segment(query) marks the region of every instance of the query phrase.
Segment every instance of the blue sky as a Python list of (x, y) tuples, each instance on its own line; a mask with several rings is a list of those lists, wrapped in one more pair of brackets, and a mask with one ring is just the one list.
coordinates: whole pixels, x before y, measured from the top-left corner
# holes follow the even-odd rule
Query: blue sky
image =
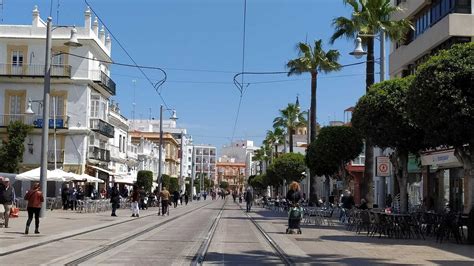
[[(168, 80), (162, 87), (162, 95), (168, 106), (176, 109), (179, 117), (178, 124), (186, 127), (197, 143), (213, 144), (219, 147), (229, 142), (232, 135), (240, 93), (231, 81), (234, 75), (242, 70), (243, 0), (96, 0), (89, 0), (90, 4), (114, 34), (139, 64), (167, 68)], [(285, 62), (297, 56), (296, 43), (300, 41), (322, 39), (325, 43), (325, 49), (337, 49), (341, 52), (340, 64), (347, 64), (360, 61), (347, 54), (354, 48), (352, 41), (340, 39), (332, 47), (328, 42), (333, 30), (330, 23), (335, 16), (350, 16), (350, 9), (344, 6), (342, 0), (247, 0), (245, 71), (285, 71)], [(263, 76), (247, 75), (244, 81), (250, 83), (243, 97), (241, 109), (234, 138), (248, 138), (260, 144), (278, 111), (299, 96), (302, 108), (309, 109), (310, 89), (309, 75), (296, 76), (276, 75)], [(354, 105), (365, 89), (365, 64), (346, 68), (339, 72), (327, 75), (321, 74), (318, 81), (317, 106), (318, 122), (324, 125), (330, 120), (343, 120), (343, 109)], [(131, 118), (134, 86), (132, 80), (136, 80), (136, 118), (148, 119), (151, 107), (152, 116), (158, 118), (161, 101), (156, 92), (137, 69), (113, 66), (111, 78), (117, 83), (117, 94), (113, 99), (119, 102), (123, 114)], [(31, 20), (31, 11), (34, 5), (38, 5), (43, 19), (49, 14), (50, 0), (3, 0), (3, 24), (29, 24)], [(53, 0), (52, 14), (54, 23), (59, 19), (59, 24), (74, 24), (83, 26), (85, 3), (81, 0), (59, 0), (59, 17), (56, 15), (58, 0)], [(114, 40), (112, 46), (112, 56), (115, 62), (132, 63)], [(161, 75), (158, 71), (146, 71), (152, 79), (160, 79)], [(169, 69), (215, 70), (223, 72), (189, 71), (173, 70)]]

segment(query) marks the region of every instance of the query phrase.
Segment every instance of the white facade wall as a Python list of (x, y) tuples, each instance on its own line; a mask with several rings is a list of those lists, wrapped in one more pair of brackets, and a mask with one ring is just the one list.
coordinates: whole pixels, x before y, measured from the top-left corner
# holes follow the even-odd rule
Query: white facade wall
[[(56, 92), (62, 92), (66, 93), (64, 114), (68, 116), (68, 124), (67, 129), (58, 129), (56, 139), (57, 149), (64, 149), (63, 166), (70, 165), (79, 166), (76, 172), (83, 173), (87, 160), (89, 144), (89, 137), (92, 133), (90, 127), (91, 93), (100, 94), (108, 107), (108, 98), (112, 95), (94, 82), (98, 80), (100, 68), (110, 76), (110, 72), (106, 66), (94, 61), (67, 55), (63, 55), (65, 65), (71, 66), (71, 77), (57, 77), (57, 73), (63, 73), (63, 67), (52, 67), (51, 90), (52, 96)], [(2, 107), (6, 104), (6, 90), (13, 91), (27, 91), (24, 99), (25, 112), (28, 105), (28, 99), (35, 101), (42, 101), (43, 97), (44, 67), (46, 35), (46, 24), (39, 17), (39, 11), (33, 10), (33, 25), (0, 25), (0, 102)], [(76, 27), (78, 40), (84, 46), (77, 48), (68, 48), (63, 44), (70, 39), (71, 28), (54, 28), (52, 32), (52, 49), (54, 53), (58, 48), (67, 52), (90, 58), (96, 58), (102, 60), (110, 60), (110, 47), (100, 40), (90, 27), (90, 11), (85, 12), (85, 25), (89, 25), (89, 27)], [(41, 129), (37, 127), (27, 138), (25, 145), (24, 165), (39, 165), (40, 161), (41, 139), (40, 140)], [(23, 56), (22, 75), (8, 76), (11, 66), (7, 64), (10, 60), (9, 46), (27, 46)], [(42, 110), (38, 102), (32, 102), (32, 110), (36, 113), (32, 116), (23, 118), (26, 123), (42, 117)], [(5, 108), (0, 108), (3, 127), (3, 118), (12, 115), (5, 112)], [(54, 138), (50, 134), (48, 150), (53, 150)], [(108, 140), (105, 136), (100, 136), (101, 139)], [(108, 120), (106, 115), (103, 120)], [(51, 107), (54, 102), (50, 101)]]

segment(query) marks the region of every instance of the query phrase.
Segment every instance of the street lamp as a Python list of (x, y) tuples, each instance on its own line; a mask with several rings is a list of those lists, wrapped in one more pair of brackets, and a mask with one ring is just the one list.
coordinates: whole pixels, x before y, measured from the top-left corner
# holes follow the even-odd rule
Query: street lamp
[[(51, 83), (50, 85), (51, 71), (51, 59), (52, 37), (52, 17), (47, 17), (46, 38), (45, 68), (44, 81), (43, 108), (42, 142), (41, 140), (41, 154), (40, 177), (40, 183), (41, 187), (46, 194), (47, 191), (47, 153), (49, 125), (49, 109), (50, 91)], [(78, 47), (83, 46), (78, 41), (76, 35), (78, 31), (74, 27), (71, 31), (71, 35), (69, 41), (63, 44), (67, 45), (65, 46)], [(46, 201), (43, 201), (40, 216), (43, 217), (45, 216), (46, 205)], [(30, 107), (27, 111), (32, 111)], [(67, 27), (65, 26), (58, 26), (61, 27)]]
[(356, 40), (356, 46), (353, 52), (350, 52), (349, 54), (354, 56), (358, 59), (359, 59), (363, 56), (367, 54), (366, 50), (365, 52), (362, 46), (362, 41), (360, 37), (357, 37)]
[(159, 189), (161, 192), (162, 188), (162, 157), (163, 137), (163, 110), (173, 111), (172, 112), (172, 116), (169, 118), (175, 122), (178, 118), (174, 109), (164, 108), (163, 105), (160, 105), (160, 131), (159, 150), (159, 156), (158, 175)]

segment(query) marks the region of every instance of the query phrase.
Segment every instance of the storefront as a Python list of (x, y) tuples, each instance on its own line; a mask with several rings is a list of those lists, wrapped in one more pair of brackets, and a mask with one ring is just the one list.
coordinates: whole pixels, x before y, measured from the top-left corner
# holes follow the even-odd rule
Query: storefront
[(454, 150), (450, 149), (422, 154), (421, 158), (423, 182), (423, 196), (428, 206), (437, 211), (441, 211), (448, 205), (455, 211), (463, 211), (464, 205), (464, 171), (461, 164), (454, 155)]

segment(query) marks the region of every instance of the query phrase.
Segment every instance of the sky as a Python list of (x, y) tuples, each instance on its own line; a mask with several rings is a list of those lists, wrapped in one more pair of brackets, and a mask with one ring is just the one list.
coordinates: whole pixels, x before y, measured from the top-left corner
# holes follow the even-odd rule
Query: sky
[[(89, 4), (127, 51), (139, 65), (155, 66), (165, 69), (168, 78), (161, 88), (161, 94), (167, 106), (177, 111), (179, 127), (187, 128), (195, 143), (215, 145), (219, 148), (229, 143), (234, 135), (234, 139), (249, 139), (260, 145), (279, 110), (294, 102), (299, 95), (301, 109), (308, 109), (310, 104), (310, 74), (288, 77), (284, 74), (272, 75), (244, 75), (244, 82), (249, 84), (243, 94), (239, 116), (234, 130), (240, 96), (240, 92), (233, 83), (233, 76), (242, 71), (244, 0), (88, 0)], [(355, 48), (352, 40), (338, 39), (333, 46), (328, 43), (334, 30), (330, 23), (336, 16), (350, 16), (350, 9), (344, 5), (342, 0), (247, 0), (244, 70), (257, 72), (286, 71), (286, 62), (297, 57), (296, 44), (302, 41), (313, 42), (318, 39), (323, 39), (325, 49), (338, 49), (341, 55), (339, 62), (343, 65), (362, 61), (348, 54)], [(326, 126), (330, 120), (344, 120), (344, 109), (354, 105), (365, 90), (365, 64), (344, 68), (339, 72), (319, 75), (317, 97), (317, 121)], [(158, 94), (138, 69), (114, 65), (111, 69), (111, 78), (117, 83), (117, 95), (112, 98), (119, 104), (122, 114), (131, 119), (134, 99), (136, 103), (135, 118), (147, 119), (151, 116), (158, 120), (161, 100)], [(85, 0), (3, 0), (2, 24), (30, 24), (32, 7), (38, 4), (43, 21), (51, 13), (55, 24), (84, 26)], [(132, 63), (116, 41), (112, 39), (112, 57), (115, 62)], [(155, 82), (163, 77), (158, 70), (146, 70), (147, 75)], [(164, 113), (164, 118), (169, 117), (170, 113)]]

